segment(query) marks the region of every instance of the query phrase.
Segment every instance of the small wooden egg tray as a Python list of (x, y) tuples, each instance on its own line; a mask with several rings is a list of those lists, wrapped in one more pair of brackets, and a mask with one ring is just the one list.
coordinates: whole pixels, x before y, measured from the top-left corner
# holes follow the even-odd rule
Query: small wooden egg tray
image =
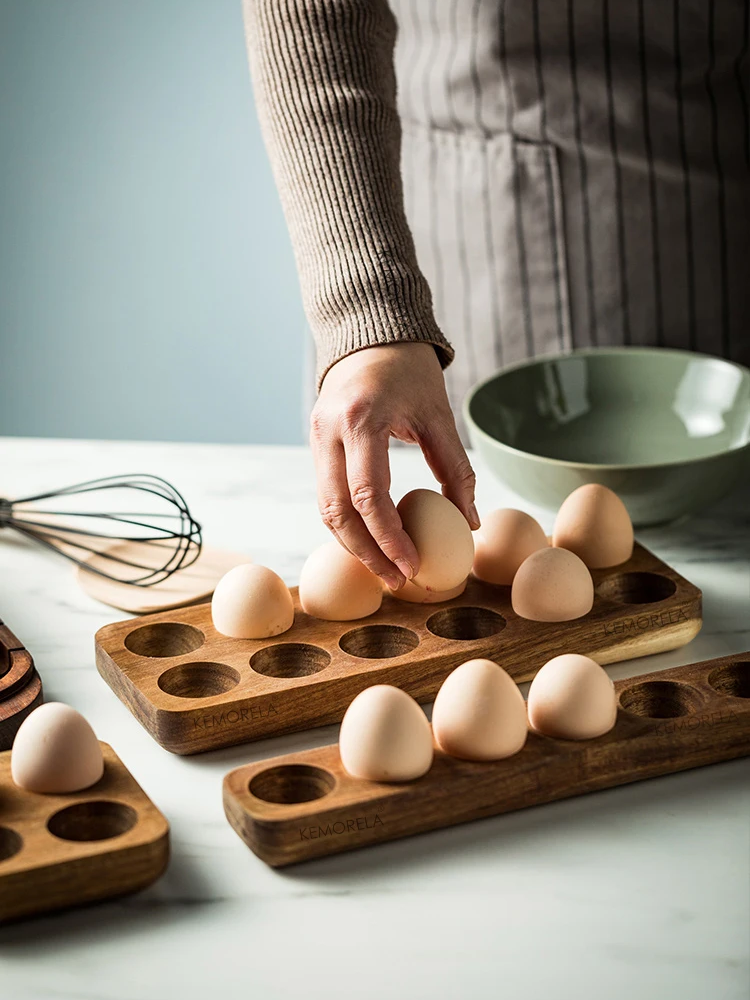
[(530, 734), (520, 753), (500, 761), (477, 763), (450, 758), (437, 749), (431, 771), (413, 783), (387, 784), (354, 779), (343, 770), (337, 744), (257, 762), (232, 770), (223, 781), (224, 812), (235, 831), (264, 862), (277, 867), (516, 810), (627, 783), (744, 756), (750, 754), (750, 656), (747, 652), (615, 682), (620, 704), (614, 729), (600, 738), (576, 743)]
[(210, 603), (107, 625), (96, 633), (96, 660), (99, 673), (159, 744), (174, 753), (189, 754), (339, 722), (352, 699), (366, 687), (382, 682), (400, 687), (420, 701), (432, 700), (446, 676), (461, 662), (474, 657), (496, 658), (518, 683), (532, 678), (548, 659), (563, 652), (585, 653), (604, 664), (675, 648), (691, 640), (701, 628), (701, 591), (639, 544), (631, 559), (615, 569), (592, 571), (597, 593), (592, 611), (582, 619), (561, 623), (539, 623), (520, 618), (512, 611), (509, 587), (495, 587), (471, 578), (463, 595), (443, 604), (412, 604), (386, 596), (378, 613), (357, 621), (331, 622), (314, 619), (301, 611), (295, 587), (295, 621), (289, 632), (269, 640), (236, 640), (217, 633), (212, 624)]
[(26, 716), (42, 703), (43, 697), (41, 680), (35, 668), (32, 656), (10, 629), (0, 619), (0, 751), (10, 749), (18, 729)]
[(18, 788), (11, 779), (10, 751), (0, 754), (0, 923), (125, 894), (148, 886), (164, 872), (169, 858), (169, 828), (166, 821), (107, 743), (101, 743), (105, 766), (103, 777), (91, 788), (72, 794), (37, 794)]

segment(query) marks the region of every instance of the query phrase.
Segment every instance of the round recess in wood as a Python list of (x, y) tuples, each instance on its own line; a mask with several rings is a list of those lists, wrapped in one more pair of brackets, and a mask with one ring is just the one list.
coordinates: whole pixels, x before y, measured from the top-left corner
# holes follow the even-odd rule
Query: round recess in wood
[(11, 858), (19, 852), (23, 845), (23, 841), (20, 835), (13, 829), (6, 827), (0, 827), (0, 863)]
[(690, 715), (702, 706), (703, 698), (695, 688), (687, 684), (672, 681), (654, 680), (635, 684), (621, 691), (619, 700), (622, 708), (631, 713), (653, 719), (668, 719)]
[(310, 644), (300, 643), (277, 643), (258, 650), (250, 659), (250, 667), (258, 673), (271, 677), (290, 678), (312, 675), (325, 669), (331, 663), (331, 656), (326, 650)]
[(332, 791), (335, 785), (335, 779), (331, 773), (323, 769), (308, 765), (288, 764), (267, 769), (251, 778), (248, 787), (251, 794), (264, 801), (280, 804), (295, 804), (320, 799)]
[(177, 622), (162, 622), (137, 627), (124, 638), (124, 645), (129, 651), (139, 656), (154, 658), (174, 657), (194, 652), (202, 646), (205, 640), (203, 632), (193, 626)]
[(676, 592), (676, 585), (674, 581), (663, 575), (647, 572), (631, 572), (608, 577), (600, 583), (596, 589), (597, 595), (605, 600), (628, 605), (650, 604), (659, 602), (669, 598)]
[(75, 803), (53, 814), (47, 822), (49, 832), (60, 839), (72, 841), (99, 841), (113, 838), (122, 835), (134, 827), (137, 821), (137, 813), (133, 808), (122, 802), (103, 800), (92, 800)]
[(505, 628), (506, 622), (502, 615), (487, 608), (466, 606), (461, 607), (448, 608), (434, 614), (427, 621), (428, 630), (439, 637), (451, 640), (474, 640), (491, 636), (499, 633)]
[(392, 658), (404, 655), (415, 649), (419, 644), (419, 636), (409, 629), (400, 626), (384, 624), (365, 626), (351, 630), (341, 637), (339, 645), (342, 650), (352, 656), (371, 659)]
[(750, 662), (744, 661), (739, 661), (719, 667), (712, 671), (707, 678), (709, 685), (721, 695), (739, 698), (750, 698)]
[(214, 662), (191, 662), (177, 665), (166, 670), (159, 677), (157, 682), (160, 689), (170, 695), (181, 698), (208, 698), (227, 693), (239, 684), (241, 677), (238, 671), (226, 664)]

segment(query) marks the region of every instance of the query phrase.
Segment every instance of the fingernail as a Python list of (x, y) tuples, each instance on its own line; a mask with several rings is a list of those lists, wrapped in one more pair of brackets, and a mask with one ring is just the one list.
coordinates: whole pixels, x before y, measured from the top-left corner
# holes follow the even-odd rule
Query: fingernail
[(404, 575), (406, 580), (410, 580), (414, 575), (414, 569), (408, 561), (404, 560), (395, 560), (395, 564)]
[(392, 590), (398, 590), (403, 584), (403, 579), (393, 574), (383, 574), (382, 578), (388, 587)]
[(480, 521), (476, 505), (472, 503), (469, 508), (469, 514), (470, 522), (478, 527), (480, 526)]

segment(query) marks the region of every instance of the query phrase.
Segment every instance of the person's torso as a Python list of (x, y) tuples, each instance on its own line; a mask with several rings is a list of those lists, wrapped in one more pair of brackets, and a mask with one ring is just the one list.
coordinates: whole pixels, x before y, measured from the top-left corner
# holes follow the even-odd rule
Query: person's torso
[(750, 136), (748, 132), (748, 4), (742, 0), (677, 0), (649, 4), (642, 0), (390, 0), (399, 28), (396, 55), (399, 109), (403, 126), (402, 164), (406, 205), (421, 265), (433, 290), (437, 318), (459, 354), (448, 375), (455, 408), (471, 384), (499, 366), (532, 355), (588, 345), (645, 344), (690, 348), (750, 362), (750, 337), (745, 326), (750, 297), (747, 264), (750, 254)]

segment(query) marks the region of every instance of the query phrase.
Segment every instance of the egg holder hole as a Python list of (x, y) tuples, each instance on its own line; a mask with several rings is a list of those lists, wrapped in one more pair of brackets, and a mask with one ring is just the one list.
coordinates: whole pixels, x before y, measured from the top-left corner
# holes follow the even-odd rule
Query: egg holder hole
[(739, 661), (716, 668), (708, 675), (707, 682), (717, 693), (726, 696), (745, 699), (750, 698), (750, 661)]
[(13, 857), (20, 851), (23, 845), (23, 841), (21, 837), (15, 830), (4, 826), (0, 828), (0, 863)]
[[(229, 665), (218, 662), (188, 662), (168, 668), (157, 678), (158, 687), (167, 694), (180, 698), (198, 699), (215, 697), (229, 692), (240, 683), (241, 674)], [(289, 678), (309, 676), (325, 670), (331, 664), (331, 655), (324, 649), (309, 643), (279, 642), (260, 649), (250, 657), (249, 666), (257, 673), (274, 678)], [(387, 659), (402, 656), (416, 649), (420, 642), (418, 635), (410, 629), (395, 625), (379, 624), (361, 626), (344, 634), (339, 641), (340, 648), (349, 655), (367, 659)], [(496, 635), (506, 627), (506, 621), (501, 615), (485, 607), (460, 606), (431, 614), (425, 626), (435, 636), (455, 641), (469, 641)], [(175, 656), (198, 649), (203, 643), (202, 633), (190, 626), (173, 623), (164, 623), (140, 627), (125, 638), (125, 647), (139, 655), (158, 657)], [(141, 653), (141, 649), (149, 649), (149, 654)]]
[(495, 611), (484, 607), (462, 606), (461, 607), (447, 608), (430, 616), (426, 624), (427, 629), (436, 636), (455, 641), (467, 641), (485, 638), (498, 634), (506, 627), (506, 620)]
[(214, 697), (228, 692), (238, 685), (241, 679), (240, 672), (225, 663), (211, 662), (188, 662), (166, 669), (158, 678), (157, 683), (160, 689), (170, 695), (180, 698), (205, 698)]
[[(270, 768), (255, 775), (248, 783), (250, 793), (265, 802), (293, 805), (323, 798), (335, 788), (335, 778), (330, 772), (322, 768), (297, 764), (288, 764)], [(669, 681), (649, 681), (622, 690), (619, 700), (621, 709), (649, 719), (667, 719), (690, 715), (702, 706), (703, 700), (699, 692), (687, 683)], [(570, 741), (553, 739), (536, 733), (536, 738), (548, 743), (556, 743), (562, 748), (570, 747)], [(591, 744), (597, 741), (593, 739), (585, 742)], [(750, 668), (750, 664), (743, 665)]]
[[(224, 797), (226, 817), (242, 839), (268, 864), (277, 867), (472, 820), (743, 756), (750, 755), (750, 659), (725, 657), (661, 671), (615, 683), (620, 708), (614, 728), (600, 737), (582, 741), (556, 739), (531, 732), (521, 752), (501, 761), (475, 762), (449, 757), (437, 748), (432, 768), (418, 781), (389, 784), (355, 780), (344, 771), (336, 744), (238, 767), (224, 777)], [(689, 722), (671, 721), (693, 716)]]
[(352, 656), (370, 659), (393, 658), (404, 655), (416, 649), (419, 644), (419, 636), (410, 629), (401, 626), (385, 624), (372, 624), (353, 629), (344, 634), (339, 641), (339, 645), (342, 650)]
[(699, 691), (687, 684), (675, 681), (655, 680), (635, 684), (621, 691), (619, 699), (620, 706), (630, 713), (651, 719), (668, 719), (691, 715), (703, 706), (704, 700)]
[[(134, 827), (138, 821), (138, 812), (126, 803), (104, 799), (95, 799), (78, 802), (58, 810), (49, 817), (46, 823), (47, 830), (59, 840), (79, 842), (93, 842), (109, 840), (126, 833)], [(23, 839), (13, 828), (2, 826), (0, 830), (0, 864), (18, 854), (24, 847)], [(44, 797), (51, 799), (55, 796), (49, 795)]]
[(332, 774), (324, 769), (305, 765), (285, 765), (264, 770), (253, 777), (248, 784), (248, 789), (252, 795), (265, 802), (280, 804), (298, 804), (322, 798), (329, 794), (335, 786), (335, 780)]
[(125, 648), (139, 656), (151, 658), (159, 658), (172, 657), (194, 652), (204, 644), (205, 636), (201, 630), (191, 625), (175, 622), (161, 622), (141, 626), (130, 632), (124, 639)]
[(663, 601), (673, 596), (676, 590), (676, 584), (671, 579), (659, 574), (648, 572), (629, 572), (608, 577), (601, 582), (596, 589), (598, 596), (606, 600), (621, 604), (630, 605), (652, 604)]
[(0, 752), (0, 925), (46, 912), (94, 902), (147, 887), (164, 873), (169, 857), (169, 825), (109, 744), (99, 741), (104, 763), (103, 775), (91, 788), (69, 793), (32, 793), (14, 785), (11, 770), (11, 751)]
[[(300, 607), (295, 587), (295, 621), (289, 632), (264, 639), (234, 639), (215, 632), (209, 603), (105, 626), (97, 632), (97, 665), (101, 675), (158, 742), (172, 752), (190, 754), (340, 721), (347, 705), (363, 687), (383, 682), (405, 687), (419, 702), (433, 699), (443, 678), (464, 659), (501, 657), (517, 682), (529, 681), (542, 662), (572, 645), (604, 664), (677, 647), (693, 636), (700, 626), (700, 591), (637, 543), (632, 560), (614, 569), (592, 571), (598, 594), (591, 614), (569, 623), (534, 623), (513, 614), (509, 587), (495, 587), (470, 577), (465, 592), (451, 601), (432, 605), (411, 604), (386, 594), (381, 609), (369, 618), (348, 622), (329, 622), (309, 617)], [(651, 606), (637, 617), (631, 601)]]
[(108, 840), (126, 833), (135, 826), (138, 818), (136, 811), (126, 803), (99, 799), (80, 802), (61, 809), (50, 817), (47, 823), (48, 831), (59, 839), (71, 841), (84, 842)]
[(285, 678), (308, 676), (320, 672), (330, 665), (331, 657), (325, 650), (312, 644), (288, 642), (282, 642), (261, 649), (251, 656), (249, 663), (251, 668), (257, 673), (272, 677)]

